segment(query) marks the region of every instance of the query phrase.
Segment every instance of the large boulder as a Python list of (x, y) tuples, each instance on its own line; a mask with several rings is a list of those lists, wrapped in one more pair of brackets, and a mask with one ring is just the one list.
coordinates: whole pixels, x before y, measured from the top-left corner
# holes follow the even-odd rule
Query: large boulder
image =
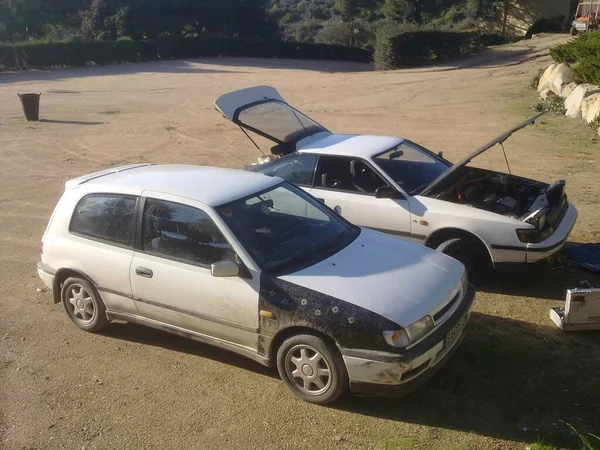
[(574, 91), (577, 86), (578, 85), (574, 82), (572, 82), (565, 86), (563, 90), (562, 89), (561, 97), (565, 99)]
[(566, 110), (566, 115), (570, 117), (580, 117), (581, 115), (582, 101), (589, 96), (595, 94), (600, 93), (600, 88), (597, 86), (587, 84), (583, 84), (576, 87), (573, 91), (566, 99), (564, 103), (564, 106)]
[(550, 89), (559, 96), (562, 96), (562, 93), (566, 86), (573, 81), (573, 69), (569, 65), (565, 63), (561, 63), (553, 70), (550, 77), (551, 79), (551, 84)]
[(596, 94), (592, 94), (584, 99), (583, 98), (581, 110), (582, 116), (589, 124), (595, 120), (600, 117), (600, 93)]
[(546, 89), (551, 89), (552, 87), (552, 81), (551, 77), (552, 73), (556, 68), (559, 64), (553, 63), (546, 69), (540, 78), (537, 89), (540, 93)]
[(553, 97), (556, 97), (556, 94), (550, 89), (545, 89), (539, 94), (540, 99), (545, 100), (547, 100)]

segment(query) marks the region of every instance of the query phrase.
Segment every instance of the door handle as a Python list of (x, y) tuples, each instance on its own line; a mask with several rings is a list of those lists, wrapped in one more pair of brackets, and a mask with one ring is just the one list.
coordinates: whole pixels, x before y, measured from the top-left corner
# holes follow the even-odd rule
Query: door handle
[(153, 271), (150, 269), (144, 267), (138, 266), (137, 268), (136, 266), (135, 272), (137, 275), (148, 278), (152, 278), (153, 276)]

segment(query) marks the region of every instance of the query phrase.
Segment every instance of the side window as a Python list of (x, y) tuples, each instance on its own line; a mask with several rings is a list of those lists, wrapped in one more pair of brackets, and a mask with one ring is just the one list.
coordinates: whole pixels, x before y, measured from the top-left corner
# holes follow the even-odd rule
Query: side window
[(81, 199), (74, 210), (70, 225), (70, 231), (75, 233), (124, 245), (131, 244), (136, 197), (111, 194), (91, 194)]
[(368, 194), (374, 194), (377, 188), (388, 185), (373, 169), (360, 158), (321, 156), (319, 162), (316, 173), (315, 186), (343, 191), (354, 192)]
[(196, 208), (181, 204), (148, 198), (145, 203), (143, 217), (142, 250), (148, 253), (161, 255), (197, 264), (208, 265), (226, 259), (234, 260), (235, 254), (232, 248), (211, 218), (204, 212)]
[(290, 154), (265, 165), (265, 167), (258, 169), (265, 174), (280, 177), (293, 184), (303, 186), (311, 186), (317, 160), (317, 155), (309, 154)]

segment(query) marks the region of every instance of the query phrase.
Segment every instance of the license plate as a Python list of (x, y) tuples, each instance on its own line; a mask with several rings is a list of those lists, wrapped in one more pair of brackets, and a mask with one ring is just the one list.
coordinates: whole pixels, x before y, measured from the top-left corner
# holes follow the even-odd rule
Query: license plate
[(457, 322), (451, 329), (447, 334), (444, 340), (444, 347), (449, 348), (454, 345), (461, 335), (467, 323), (468, 319), (468, 313), (465, 313)]

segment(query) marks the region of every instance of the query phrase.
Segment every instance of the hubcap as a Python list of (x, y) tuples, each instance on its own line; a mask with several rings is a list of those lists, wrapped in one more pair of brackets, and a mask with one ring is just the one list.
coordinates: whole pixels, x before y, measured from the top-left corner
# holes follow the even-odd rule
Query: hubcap
[(326, 391), (331, 385), (331, 372), (329, 364), (326, 360), (317, 350), (310, 346), (305, 344), (295, 346), (289, 350), (286, 356), (286, 370), (289, 377), (295, 387), (304, 393), (311, 395), (319, 395)]
[(95, 313), (95, 307), (90, 293), (85, 288), (75, 283), (74, 285), (70, 286), (67, 293), (69, 311), (74, 318), (83, 323), (88, 323), (93, 320)]

